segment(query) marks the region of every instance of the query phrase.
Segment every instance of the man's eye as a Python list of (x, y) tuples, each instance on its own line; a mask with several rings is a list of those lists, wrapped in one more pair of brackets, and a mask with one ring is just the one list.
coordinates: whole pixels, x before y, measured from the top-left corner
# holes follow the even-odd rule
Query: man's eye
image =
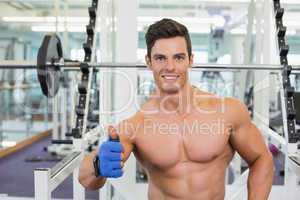
[(178, 56), (174, 58), (179, 61), (184, 60), (184, 57), (180, 56)]
[(161, 61), (165, 60), (165, 58), (163, 57), (157, 57), (156, 60)]

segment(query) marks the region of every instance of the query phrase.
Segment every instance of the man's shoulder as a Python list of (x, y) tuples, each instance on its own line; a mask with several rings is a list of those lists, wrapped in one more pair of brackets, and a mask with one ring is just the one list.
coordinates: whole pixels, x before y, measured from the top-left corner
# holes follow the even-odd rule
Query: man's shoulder
[(224, 97), (222, 101), (224, 102), (225, 108), (228, 112), (236, 112), (247, 111), (247, 107), (246, 106), (243, 102), (236, 98), (232, 97)]
[(225, 98), (224, 99), (224, 112), (227, 118), (231, 123), (237, 125), (235, 126), (239, 126), (239, 125), (251, 122), (250, 114), (247, 107), (243, 102), (236, 98), (231, 97), (227, 97)]
[(244, 103), (238, 99), (233, 97), (222, 97), (212, 93), (200, 91), (201, 92), (196, 92), (198, 93), (198, 97), (200, 97), (198, 101), (198, 106), (202, 106), (208, 109), (210, 108), (220, 112), (221, 113), (225, 114), (225, 116), (232, 119), (233, 120), (235, 120), (240, 117), (245, 116), (243, 117), (248, 117), (249, 115), (248, 109)]
[(196, 101), (199, 106), (202, 105), (210, 106), (216, 108), (218, 107), (222, 109), (223, 111), (228, 112), (238, 112), (247, 109), (243, 102), (242, 103), (239, 99), (232, 97), (224, 97), (217, 95), (217, 94), (202, 90), (201, 90), (198, 88), (194, 87), (196, 92), (194, 93), (194, 97)]

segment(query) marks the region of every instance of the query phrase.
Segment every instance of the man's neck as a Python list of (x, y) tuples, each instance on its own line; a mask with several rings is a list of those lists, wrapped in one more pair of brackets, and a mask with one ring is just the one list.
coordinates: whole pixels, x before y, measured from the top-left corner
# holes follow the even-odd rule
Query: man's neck
[(157, 102), (159, 106), (159, 108), (162, 112), (171, 113), (172, 113), (185, 116), (185, 115), (190, 113), (193, 109), (194, 105), (193, 104), (193, 94), (194, 90), (193, 86), (189, 83), (188, 83), (176, 93), (174, 94), (170, 94), (159, 91), (155, 92), (158, 94)]

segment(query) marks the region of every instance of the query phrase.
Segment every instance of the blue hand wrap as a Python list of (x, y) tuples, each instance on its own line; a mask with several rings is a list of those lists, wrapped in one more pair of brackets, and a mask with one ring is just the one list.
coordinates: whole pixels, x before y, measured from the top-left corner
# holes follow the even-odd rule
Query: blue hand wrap
[(121, 154), (123, 150), (123, 147), (121, 143), (117, 141), (116, 141), (109, 140), (105, 142), (100, 146), (98, 154), (100, 163), (99, 166), (99, 170), (100, 174), (99, 175), (103, 177), (117, 178), (122, 176), (123, 172), (121, 168)]

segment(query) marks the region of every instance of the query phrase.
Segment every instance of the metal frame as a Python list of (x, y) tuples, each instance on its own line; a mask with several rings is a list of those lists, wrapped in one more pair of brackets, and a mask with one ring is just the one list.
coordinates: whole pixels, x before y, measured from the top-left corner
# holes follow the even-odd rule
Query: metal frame
[[(52, 168), (53, 169), (47, 168), (39, 168), (34, 170), (34, 180), (35, 188), (34, 186), (35, 196), (35, 200), (50, 200), (51, 198), (51, 192), (67, 178), (80, 164), (82, 160), (83, 152), (74, 152), (68, 156), (59, 163)], [(74, 198), (76, 198), (75, 196), (74, 194)]]
[[(77, 114), (76, 123), (76, 128), (82, 129), (80, 133), (80, 135), (83, 134), (85, 134), (87, 127), (87, 118), (89, 109), (90, 99), (90, 89), (91, 91), (93, 73), (95, 73), (93, 68), (90, 68), (88, 76), (87, 92), (87, 93), (83, 95), (87, 98), (85, 100), (84, 113), (82, 127), (81, 127), (79, 122), (78, 120), (79, 116)], [(88, 54), (85, 50), (85, 61), (88, 61), (95, 62), (96, 58), (96, 52), (97, 36), (99, 36), (100, 35), (96, 32), (91, 35), (88, 34), (88, 31), (87, 33), (87, 42), (92, 36), (93, 42), (92, 47), (91, 54)], [(95, 20), (94, 27), (96, 29), (98, 25), (97, 15), (98, 17), (100, 12), (99, 6), (100, 4), (100, 0), (98, 3), (98, 0), (92, 0), (92, 7), (95, 7), (96, 9), (96, 15), (93, 20)], [(82, 82), (86, 73), (85, 75), (82, 71)], [(77, 102), (80, 102), (81, 95), (79, 91), (79, 101)], [(90, 17), (90, 22), (92, 19), (90, 15)], [(96, 3), (96, 7), (95, 5)]]

